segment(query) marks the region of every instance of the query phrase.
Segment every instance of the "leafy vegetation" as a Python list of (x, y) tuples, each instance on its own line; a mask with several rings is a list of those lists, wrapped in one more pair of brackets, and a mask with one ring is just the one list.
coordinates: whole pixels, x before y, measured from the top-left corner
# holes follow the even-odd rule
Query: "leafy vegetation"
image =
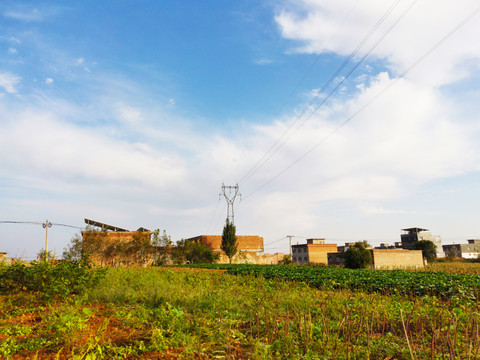
[(238, 245), (236, 235), (236, 228), (233, 223), (232, 223), (227, 219), (223, 230), (221, 246), (221, 250), (223, 250), (229, 259), (230, 264), (233, 258), (237, 252)]
[(436, 246), (432, 241), (428, 240), (421, 240), (417, 242), (416, 242), (414, 246), (415, 251), (416, 250), (422, 250), (422, 254), (423, 256), (429, 263), (434, 261), (436, 257)]
[(15, 293), (25, 291), (30, 291), (35, 293), (44, 299), (50, 300), (55, 297), (60, 297), (64, 298), (71, 294), (80, 294), (96, 284), (104, 274), (105, 270), (99, 269), (93, 269), (88, 262), (84, 261), (38, 262), (35, 261), (28, 264), (20, 262), (16, 262), (11, 265), (0, 265), (0, 293), (3, 294)]
[(220, 256), (218, 253), (214, 253), (210, 248), (204, 245), (199, 242), (181, 240), (177, 241), (177, 245), (171, 249), (170, 258), (173, 263), (177, 264), (192, 263), (190, 264), (209, 263), (213, 263), (217, 262)]
[[(346, 290), (321, 290), (307, 286), (303, 281), (293, 282), (283, 279), (249, 275), (233, 276), (218, 270), (151, 268), (147, 269), (109, 269), (97, 285), (88, 289), (81, 295), (73, 295), (64, 299), (58, 298), (46, 307), (30, 290), (0, 296), (0, 357), (19, 359), (23, 358), (120, 359), (126, 358), (199, 359), (406, 359), (478, 358), (480, 350), (478, 307), (474, 300), (459, 304), (429, 296), (411, 297), (353, 292)], [(277, 268), (299, 268), (294, 265)]]
[(372, 263), (372, 256), (371, 252), (368, 248), (368, 245), (366, 241), (361, 242), (356, 242), (353, 246), (349, 247), (345, 253), (345, 267), (352, 269), (364, 269), (369, 267)]
[(387, 270), (383, 271), (379, 270), (349, 269), (325, 267), (303, 266), (261, 265), (215, 264), (211, 265), (199, 265), (200, 267), (209, 268), (225, 269), (228, 273), (236, 275), (251, 275), (268, 279), (276, 279), (303, 282), (320, 289), (329, 290), (336, 290), (343, 289), (347, 290), (364, 291), (389, 295), (426, 296), (435, 296), (445, 299), (460, 301), (476, 301), (478, 297), (478, 289), (480, 289), (480, 276), (471, 274), (454, 274), (442, 272), (434, 272), (420, 271), (416, 272), (400, 270), (393, 271)]

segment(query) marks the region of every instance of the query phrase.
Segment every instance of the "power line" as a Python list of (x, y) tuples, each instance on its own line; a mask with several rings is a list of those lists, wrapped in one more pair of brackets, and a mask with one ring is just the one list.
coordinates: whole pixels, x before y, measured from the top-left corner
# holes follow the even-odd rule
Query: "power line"
[(330, 37), (324, 44), (318, 52), (318, 53), (314, 60), (302, 77), (298, 82), (292, 91), (287, 97), (282, 104), (276, 114), (277, 117), (285, 107), (285, 106), (297, 91), (301, 84), (302, 84), (314, 67), (318, 62), (321, 56), (323, 51), (343, 26), (354, 10), (357, 6), (360, 0), (357, 0), (348, 13), (343, 19), (337, 28)]
[(372, 103), (376, 100), (400, 80), (404, 78), (406, 75), (444, 42), (454, 34), (469, 21), (480, 12), (480, 6), (471, 13), (438, 41), (423, 54), (412, 64), (394, 80), (374, 96), (350, 116), (346, 119), (333, 130), (289, 165), (251, 193), (247, 194), (244, 198), (245, 199), (257, 192), (264, 187), (272, 182), (287, 171), (317, 148), (347, 124)]
[(239, 183), (244, 183), (265, 164), (268, 160), (284, 146), (288, 141), (311, 117), (318, 109), (322, 105), (329, 99), (332, 95), (358, 67), (378, 44), (393, 28), (410, 9), (417, 0), (415, 0), (394, 24), (365, 56), (356, 65), (353, 69), (348, 72), (343, 78), (320, 104), (314, 108), (314, 109), (286, 140), (282, 141), (292, 129), (315, 103), (349, 63), (390, 14), (401, 0), (396, 0), (364, 37), (357, 46), (350, 54), (347, 58), (323, 86), (320, 91), (309, 103), (297, 117), (297, 118), (277, 140), (254, 166), (240, 179)]
[(279, 239), (274, 240), (269, 242), (264, 242), (264, 246), (267, 245), (271, 245), (279, 242), (287, 238), (286, 237), (285, 235), (284, 237), (283, 237)]
[(218, 210), (221, 199), (220, 196), (219, 198), (216, 205), (215, 209), (211, 218), (208, 225), (207, 230), (207, 234), (210, 232), (211, 226), (214, 220)]
[[(23, 221), (0, 221), (0, 223), (9, 224), (25, 224), (40, 225), (44, 224), (41, 222)], [(83, 229), (82, 227), (78, 227), (76, 226), (58, 223), (54, 223), (50, 222), (49, 224), (57, 226), (61, 226), (66, 227), (78, 229)]]

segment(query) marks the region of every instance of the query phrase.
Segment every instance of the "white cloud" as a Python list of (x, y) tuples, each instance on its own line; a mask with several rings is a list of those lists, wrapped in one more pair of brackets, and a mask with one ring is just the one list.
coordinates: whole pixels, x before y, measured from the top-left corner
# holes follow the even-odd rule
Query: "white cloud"
[(47, 85), (53, 84), (54, 80), (51, 78), (47, 78), (46, 77), (45, 82)]
[(14, 48), (9, 48), (8, 51), (9, 54), (17, 54), (18, 52), (18, 50)]
[(140, 110), (122, 103), (118, 103), (116, 108), (120, 119), (123, 121), (133, 125), (137, 125), (144, 120), (141, 112)]
[(360, 210), (367, 215), (383, 215), (400, 214), (407, 213), (403, 210), (387, 209), (380, 206), (376, 204), (366, 203), (362, 203), (360, 206)]
[(38, 7), (34, 7), (27, 5), (21, 4), (17, 4), (14, 6), (12, 6), (3, 11), (2, 15), (6, 17), (22, 21), (29, 22), (40, 22), (45, 20), (50, 17), (55, 16), (61, 11), (59, 7), (44, 6)]
[(263, 59), (258, 59), (254, 61), (255, 64), (260, 65), (269, 65), (273, 63), (274, 61), (270, 59), (262, 58)]
[[(298, 47), (297, 51), (310, 53), (323, 52), (332, 52), (347, 56), (351, 52), (391, 5), (381, 0), (370, 0), (355, 9), (348, 21), (341, 23), (349, 8), (347, 3), (321, 0), (304, 0), (299, 2), (291, 2), (290, 6), (277, 13), (276, 19), (285, 37), (303, 42), (304, 46)], [(474, 0), (465, 0), (453, 2), (428, 0), (417, 2), (385, 39), (373, 50), (371, 57), (386, 60), (393, 71), (401, 73), (478, 7), (478, 2)], [(465, 64), (466, 60), (480, 58), (480, 48), (470, 45), (475, 43), (477, 35), (480, 31), (480, 16), (476, 16), (426, 59), (409, 76), (423, 82), (434, 85), (446, 84), (467, 77), (471, 69)], [(357, 54), (362, 57), (367, 51), (403, 13), (410, 4), (406, 3), (398, 6), (391, 14), (366, 45)], [(336, 34), (334, 41), (328, 41), (332, 33)]]
[(12, 94), (17, 92), (17, 90), (16, 85), (20, 82), (21, 78), (13, 74), (9, 73), (0, 73), (0, 87), (3, 87), (7, 93), (11, 93)]

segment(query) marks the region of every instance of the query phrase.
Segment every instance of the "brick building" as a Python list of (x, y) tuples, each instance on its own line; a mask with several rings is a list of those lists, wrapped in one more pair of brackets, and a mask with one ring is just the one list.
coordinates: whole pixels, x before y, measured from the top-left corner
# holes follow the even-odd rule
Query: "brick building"
[(328, 264), (328, 253), (336, 253), (338, 250), (336, 244), (325, 244), (325, 239), (320, 239), (307, 239), (307, 244), (299, 244), (291, 246), (292, 250), (292, 259), (295, 263), (302, 264), (312, 263), (315, 264)]
[[(264, 244), (263, 237), (252, 235), (247, 236), (243, 235), (237, 235), (237, 254), (233, 257), (232, 262), (237, 263), (273, 264), (274, 264), (283, 259), (283, 254), (276, 254), (272, 255), (268, 254), (264, 254)], [(186, 241), (192, 241), (199, 242), (203, 245), (207, 246), (215, 252), (220, 254), (220, 258), (219, 263), (228, 263), (229, 259), (221, 249), (222, 237), (221, 235), (201, 235), (186, 239)]]
[(89, 255), (89, 259), (96, 265), (103, 266), (145, 265), (149, 264), (153, 261), (149, 252), (151, 247), (151, 231), (142, 227), (136, 231), (132, 231), (122, 228), (87, 219), (85, 219), (85, 223), (91, 228), (82, 232), (82, 250)]

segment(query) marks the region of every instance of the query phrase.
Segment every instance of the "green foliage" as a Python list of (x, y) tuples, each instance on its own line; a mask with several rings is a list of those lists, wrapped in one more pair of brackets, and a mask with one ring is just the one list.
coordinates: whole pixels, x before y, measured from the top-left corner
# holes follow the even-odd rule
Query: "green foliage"
[(366, 241), (361, 242), (356, 242), (353, 247), (349, 247), (345, 253), (345, 267), (352, 269), (363, 269), (367, 268), (371, 265), (372, 261), (372, 257), (371, 250), (367, 249), (368, 245)]
[(429, 263), (434, 261), (436, 257), (436, 246), (432, 241), (428, 240), (421, 240), (417, 242), (416, 242), (414, 246), (415, 251), (416, 250), (422, 250), (422, 254), (423, 256)]
[(154, 264), (158, 266), (163, 265), (169, 262), (170, 258), (172, 243), (171, 237), (167, 235), (166, 231), (164, 229), (162, 235), (160, 235), (160, 230), (156, 229), (152, 235), (152, 239), (151, 243), (153, 247), (153, 252), (152, 250), (153, 256)]
[(440, 272), (392, 270), (372, 270), (309, 266), (255, 265), (248, 264), (213, 264), (209, 265), (195, 265), (194, 267), (225, 269), (228, 273), (236, 275), (250, 275), (267, 278), (303, 282), (323, 290), (346, 290), (363, 291), (393, 295), (403, 295), (419, 297), (427, 295), (455, 301), (476, 301), (480, 287), (480, 276), (471, 274), (459, 274)]
[(85, 261), (38, 262), (34, 261), (29, 264), (25, 264), (20, 262), (16, 262), (11, 265), (0, 267), (0, 293), (12, 293), (20, 291), (33, 291), (38, 293), (45, 299), (50, 300), (55, 297), (60, 297), (64, 298), (70, 294), (79, 294), (83, 292), (88, 288), (96, 284), (104, 274), (104, 270), (94, 269)]
[(146, 265), (152, 262), (157, 264), (161, 264), (165, 263), (168, 257), (169, 247), (172, 241), (165, 231), (160, 236), (158, 228), (153, 234), (152, 238), (148, 237), (148, 233), (137, 231), (133, 236), (131, 241), (109, 241), (107, 231), (99, 231), (88, 227), (82, 234), (77, 234), (72, 238), (68, 247), (64, 249), (63, 256), (66, 259), (78, 261), (82, 259), (95, 259), (95, 262), (103, 266), (119, 266)]
[(41, 261), (47, 261), (54, 260), (54, 255), (52, 251), (46, 251), (45, 249), (41, 249), (37, 254), (37, 259), (39, 259)]
[(214, 252), (208, 247), (204, 245), (199, 242), (189, 241), (183, 240), (178, 241), (176, 246), (172, 249), (171, 254), (171, 259), (174, 264), (180, 264), (189, 263), (193, 264), (208, 263), (216, 263), (219, 259), (219, 254)]
[(282, 258), (281, 264), (286, 265), (293, 265), (294, 263), (291, 256), (289, 255), (284, 255), (283, 260)]
[[(16, 294), (0, 295), (0, 358), (43, 358), (102, 359), (147, 358), (182, 359), (409, 359), (476, 359), (480, 351), (480, 326), (477, 302), (473, 301), (457, 304), (430, 296), (417, 297), (381, 294), (379, 290), (372, 294), (342, 290), (326, 291), (307, 286), (308, 279), (314, 279), (315, 270), (325, 271), (329, 268), (278, 266), (226, 265), (196, 265), (202, 267), (249, 270), (254, 275), (234, 276), (220, 272), (162, 268), (137, 269), (110, 269), (95, 287), (90, 288), (80, 297), (73, 296), (46, 306), (38, 302), (37, 294), (24, 291)], [(337, 274), (350, 274), (347, 278), (356, 278), (363, 274), (382, 273), (378, 271), (334, 269)], [(285, 270), (292, 279), (279, 276)], [(409, 340), (413, 355), (406, 344), (406, 335)], [(397, 282), (404, 276), (404, 272), (396, 275)], [(276, 274), (272, 278), (265, 275), (270, 271)]]
[(221, 248), (225, 253), (229, 259), (230, 264), (233, 258), (237, 252), (238, 245), (236, 235), (236, 226), (227, 219), (226, 223), (224, 227), (222, 237)]

